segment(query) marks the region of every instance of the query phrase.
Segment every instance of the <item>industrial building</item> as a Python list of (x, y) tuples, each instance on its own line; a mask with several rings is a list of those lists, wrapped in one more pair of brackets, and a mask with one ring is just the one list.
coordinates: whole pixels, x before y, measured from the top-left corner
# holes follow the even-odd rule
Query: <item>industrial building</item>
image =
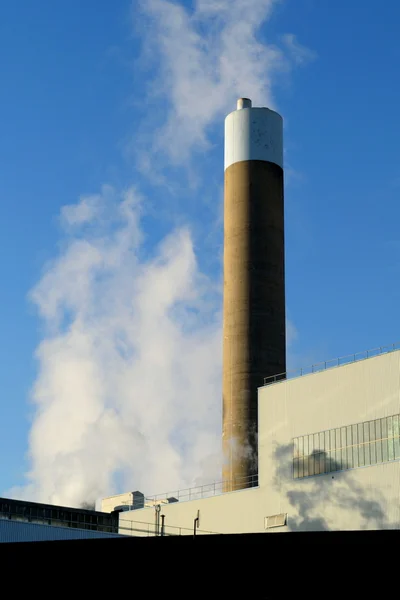
[(19, 500), (0, 498), (0, 543), (8, 542), (43, 541), (75, 539), (83, 539), (115, 536), (119, 537), (118, 532), (118, 513), (110, 514), (110, 511), (102, 512), (84, 509), (59, 506)]
[(294, 374), (286, 373), (285, 338), (285, 311), (283, 125), (280, 115), (266, 108), (253, 108), (250, 99), (240, 98), (236, 109), (225, 120), (224, 270), (223, 343), (223, 474), (220, 482), (171, 494), (177, 502), (161, 502), (165, 495), (144, 500), (141, 507), (126, 504), (119, 512), (119, 532), (137, 531), (140, 523), (146, 524), (142, 535), (174, 535), (178, 533), (232, 533), (383, 529), (400, 528), (399, 486), (400, 482), (400, 347), (396, 345), (311, 367)]
[[(347, 358), (345, 364), (336, 361), (336, 367), (324, 363), (313, 368), (318, 371), (279, 381), (269, 380), (258, 391), (259, 452), (258, 486), (225, 493), (209, 486), (193, 489), (191, 501), (187, 490), (178, 503), (161, 505), (165, 534), (173, 533), (179, 526), (192, 534), (196, 522), (200, 532), (232, 533), (381, 529), (400, 528), (400, 429), (400, 344)], [(120, 527), (128, 533), (130, 522), (155, 522), (156, 512), (154, 507), (120, 513)], [(161, 529), (154, 528), (154, 532), (161, 534)]]

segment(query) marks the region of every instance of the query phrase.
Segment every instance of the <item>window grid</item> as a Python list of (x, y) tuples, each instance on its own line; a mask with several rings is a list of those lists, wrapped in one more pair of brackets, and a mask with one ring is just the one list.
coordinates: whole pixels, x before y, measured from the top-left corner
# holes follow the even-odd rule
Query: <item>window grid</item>
[(400, 459), (400, 414), (361, 423), (298, 437), (293, 439), (293, 478), (299, 479), (316, 475), (366, 466), (374, 465)]

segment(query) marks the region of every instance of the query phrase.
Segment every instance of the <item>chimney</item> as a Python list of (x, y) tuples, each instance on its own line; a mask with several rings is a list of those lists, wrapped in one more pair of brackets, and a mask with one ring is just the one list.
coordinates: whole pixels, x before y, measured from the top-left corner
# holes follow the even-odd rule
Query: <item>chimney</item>
[(283, 123), (280, 114), (267, 108), (253, 108), (250, 99), (242, 98), (237, 101), (237, 109), (225, 118), (224, 233), (223, 361), (223, 445), (224, 463), (223, 470), (224, 492), (257, 485), (258, 421), (257, 390), (263, 385), (264, 377), (286, 372), (285, 325), (284, 221), (283, 142)]

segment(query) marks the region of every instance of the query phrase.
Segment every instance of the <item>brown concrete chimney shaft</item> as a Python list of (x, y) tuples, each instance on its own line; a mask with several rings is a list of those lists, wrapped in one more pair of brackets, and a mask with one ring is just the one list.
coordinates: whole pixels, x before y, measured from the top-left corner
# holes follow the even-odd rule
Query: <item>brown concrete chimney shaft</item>
[(238, 109), (227, 116), (225, 120), (224, 260), (223, 339), (223, 446), (224, 462), (223, 471), (224, 491), (231, 491), (257, 484), (258, 411), (257, 402), (257, 390), (263, 383), (264, 377), (286, 372), (285, 327), (284, 219), (283, 142), (283, 124), (280, 114), (266, 108), (253, 108), (250, 99), (243, 98), (238, 101)]

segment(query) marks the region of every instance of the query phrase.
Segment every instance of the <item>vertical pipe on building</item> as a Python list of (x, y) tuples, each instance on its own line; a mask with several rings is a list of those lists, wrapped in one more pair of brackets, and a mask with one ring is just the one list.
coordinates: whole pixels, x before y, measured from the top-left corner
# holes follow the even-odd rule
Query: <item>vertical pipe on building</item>
[(285, 329), (284, 217), (283, 146), (283, 125), (281, 115), (267, 108), (253, 108), (250, 99), (240, 98), (236, 109), (225, 118), (224, 234), (223, 362), (223, 445), (224, 461), (223, 470), (224, 492), (251, 486), (257, 470), (258, 421), (257, 390), (263, 385), (264, 377), (286, 372)]
[(165, 516), (163, 513), (161, 516), (161, 536), (164, 536), (165, 534)]

